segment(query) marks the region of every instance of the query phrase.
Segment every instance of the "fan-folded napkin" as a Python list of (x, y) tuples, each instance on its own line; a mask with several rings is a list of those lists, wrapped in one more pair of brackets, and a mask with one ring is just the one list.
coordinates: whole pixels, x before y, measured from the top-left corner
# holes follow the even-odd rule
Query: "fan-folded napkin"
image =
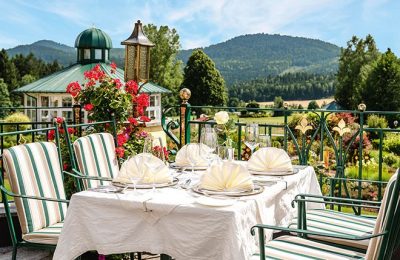
[(188, 144), (182, 147), (177, 153), (175, 160), (176, 165), (179, 166), (190, 166), (191, 164), (189, 157), (194, 158), (194, 162), (195, 162), (194, 166), (199, 166), (204, 167), (208, 166), (208, 162), (206, 159), (208, 154), (212, 152), (211, 147), (210, 149), (207, 145), (199, 143), (201, 144), (196, 145), (192, 145)]
[(265, 171), (278, 172), (293, 171), (293, 167), (290, 158), (286, 152), (282, 149), (277, 148), (273, 147), (269, 147), (265, 148), (262, 148), (255, 152), (251, 157), (248, 162), (248, 169), (256, 171)]
[(130, 158), (123, 163), (119, 172), (119, 174), (115, 181), (123, 183), (131, 183), (131, 177), (141, 177), (140, 183), (167, 183), (172, 182), (173, 178), (169, 172), (168, 167), (164, 164), (162, 160), (149, 153), (142, 153)]
[(214, 164), (209, 168), (205, 174), (201, 176), (199, 187), (204, 189), (216, 191), (230, 191), (249, 190), (253, 190), (254, 186), (250, 175), (247, 169), (242, 165), (232, 162), (221, 162), (223, 163)]

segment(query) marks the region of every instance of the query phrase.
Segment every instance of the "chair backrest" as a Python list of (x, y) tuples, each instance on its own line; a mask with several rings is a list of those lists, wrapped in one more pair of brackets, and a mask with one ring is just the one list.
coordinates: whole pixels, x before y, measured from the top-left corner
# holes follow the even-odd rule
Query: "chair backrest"
[(399, 217), (399, 201), (400, 203), (399, 197), (400, 181), (398, 177), (399, 169), (390, 179), (388, 183), (383, 197), (381, 206), (378, 214), (373, 234), (378, 234), (384, 232), (388, 232), (383, 236), (375, 237), (370, 240), (369, 245), (367, 250), (366, 259), (390, 259), (393, 252), (393, 249), (390, 244), (397, 239), (398, 234), (393, 231), (394, 225), (398, 225)]
[[(5, 150), (3, 154), (3, 162), (5, 171), (10, 182), (12, 192), (18, 194), (51, 198), (58, 199), (66, 199), (64, 190), (63, 179), (59, 154), (56, 145), (50, 142), (36, 142), (33, 143), (18, 145)], [(22, 233), (25, 234), (38, 230), (64, 220), (67, 208), (65, 203), (27, 199), (15, 197), (15, 203), (19, 220), (21, 225)]]
[[(106, 177), (112, 178), (117, 177), (119, 170), (118, 160), (115, 151), (115, 143), (113, 135), (109, 133), (95, 133), (77, 139), (73, 144), (73, 146), (76, 157), (79, 170), (83, 175), (89, 176)], [(106, 182), (99, 180), (84, 180), (83, 183), (86, 189), (96, 187), (100, 185), (106, 184)]]

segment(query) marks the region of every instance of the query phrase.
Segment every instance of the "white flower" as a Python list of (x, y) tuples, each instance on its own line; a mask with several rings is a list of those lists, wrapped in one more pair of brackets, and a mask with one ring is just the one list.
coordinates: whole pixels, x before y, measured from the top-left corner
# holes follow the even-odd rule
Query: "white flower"
[(217, 124), (224, 124), (228, 122), (229, 120), (229, 114), (225, 111), (220, 111), (215, 114), (214, 119), (215, 120)]

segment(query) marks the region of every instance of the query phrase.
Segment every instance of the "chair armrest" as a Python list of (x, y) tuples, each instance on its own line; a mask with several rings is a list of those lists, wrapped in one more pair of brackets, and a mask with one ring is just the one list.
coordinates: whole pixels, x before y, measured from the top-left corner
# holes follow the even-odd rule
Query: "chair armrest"
[[(367, 208), (379, 208), (382, 202), (378, 201), (372, 201), (344, 198), (336, 197), (324, 196), (309, 194), (298, 194), (292, 202), (292, 207), (294, 207), (294, 203), (297, 202), (301, 201), (308, 202), (319, 203), (332, 204), (346, 206), (355, 206), (355, 204), (363, 204), (361, 203), (369, 204), (373, 204), (371, 205), (358, 205)], [(324, 200), (320, 200), (304, 199), (306, 198), (315, 198), (322, 199)], [(305, 197), (303, 198), (298, 198), (300, 197)]]
[(12, 192), (7, 190), (4, 186), (1, 185), (0, 188), (5, 194), (12, 197), (16, 197), (28, 199), (41, 200), (57, 202), (66, 203), (68, 204), (69, 202), (69, 200), (59, 199), (43, 197), (36, 196), (32, 196), (20, 194), (16, 194)]
[(340, 180), (347, 181), (364, 182), (377, 183), (385, 184), (389, 183), (386, 181), (377, 181), (373, 180), (359, 179), (346, 178), (336, 177), (328, 177), (329, 180)]
[(258, 224), (251, 228), (251, 233), (254, 237), (256, 228), (261, 229), (265, 229), (276, 230), (295, 233), (299, 233), (309, 235), (311, 235), (329, 237), (341, 239), (352, 240), (358, 241), (363, 240), (369, 239), (387, 234), (387, 231), (381, 233), (368, 235), (359, 236), (343, 235), (313, 231), (300, 229), (288, 228), (270, 225)]
[(75, 178), (82, 179), (95, 180), (112, 181), (112, 178), (105, 177), (93, 176), (87, 176), (83, 175), (78, 171), (74, 169), (71, 170), (75, 173), (71, 173), (67, 171), (63, 171), (63, 173), (71, 176)]

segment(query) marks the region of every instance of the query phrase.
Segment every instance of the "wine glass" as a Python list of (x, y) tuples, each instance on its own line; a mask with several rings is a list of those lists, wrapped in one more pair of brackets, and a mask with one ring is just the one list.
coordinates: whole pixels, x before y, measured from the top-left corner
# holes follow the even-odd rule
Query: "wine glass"
[(259, 129), (258, 124), (254, 124), (247, 124), (245, 128), (245, 142), (246, 146), (250, 148), (252, 154), (259, 143), (258, 143)]
[(186, 148), (186, 158), (190, 165), (192, 170), (192, 174), (194, 174), (194, 167), (199, 158), (200, 154), (200, 145), (197, 143), (189, 143)]
[(145, 138), (144, 141), (143, 149), (143, 153), (148, 153), (152, 154), (153, 150), (153, 138), (150, 136), (149, 136)]
[(260, 148), (267, 147), (271, 147), (271, 140), (269, 135), (259, 135), (259, 144)]
[[(215, 151), (217, 147), (217, 137), (216, 133), (213, 128), (212, 128), (208, 125), (206, 125), (206, 127), (202, 129), (201, 134), (200, 143), (205, 145), (210, 149), (207, 151), (205, 151), (204, 155), (208, 163), (209, 166), (211, 162), (212, 157), (213, 159), (213, 154)], [(200, 154), (203, 154), (201, 151)]]

